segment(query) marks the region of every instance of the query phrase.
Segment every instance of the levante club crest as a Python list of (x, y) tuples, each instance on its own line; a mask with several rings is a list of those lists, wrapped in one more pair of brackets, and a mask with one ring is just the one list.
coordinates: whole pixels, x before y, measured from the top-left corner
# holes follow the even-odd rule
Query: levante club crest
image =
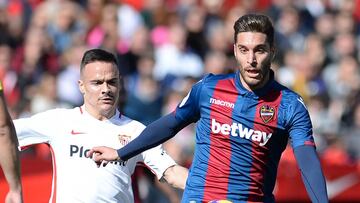
[(273, 119), (275, 112), (275, 111), (274, 107), (271, 107), (267, 105), (265, 105), (260, 108), (260, 116), (263, 121), (263, 122), (267, 123), (271, 120)]

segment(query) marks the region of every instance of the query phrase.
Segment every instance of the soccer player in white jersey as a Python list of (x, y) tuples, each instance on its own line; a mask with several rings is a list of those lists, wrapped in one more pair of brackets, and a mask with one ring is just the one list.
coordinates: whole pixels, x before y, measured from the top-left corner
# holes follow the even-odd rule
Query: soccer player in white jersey
[(4, 96), (2, 84), (0, 80), (0, 165), (2, 169), (9, 187), (9, 190), (5, 198), (5, 203), (22, 203), (22, 188), (20, 174), (20, 167), (19, 154), (17, 149), (18, 143), (15, 132), (15, 129), (6, 105), (6, 101)]
[(131, 183), (131, 176), (137, 163), (144, 162), (158, 178), (166, 181), (173, 187), (184, 188), (188, 173), (187, 169), (176, 164), (166, 153), (160, 145), (124, 162), (120, 161), (114, 161), (100, 167), (90, 158), (86, 158), (86, 153), (94, 146), (103, 145), (115, 148), (121, 148), (136, 137), (146, 126), (121, 114), (117, 108), (118, 104), (120, 88), (120, 77), (117, 62), (114, 55), (101, 49), (93, 49), (85, 52), (81, 64), (79, 86), (84, 98), (84, 105), (71, 109), (56, 109), (37, 114), (29, 118), (14, 120), (16, 130), (21, 148), (40, 143), (47, 143), (50, 147), (52, 153), (53, 169), (52, 193), (49, 202), (66, 203), (84, 202), (88, 203), (109, 202), (130, 203), (134, 201)]

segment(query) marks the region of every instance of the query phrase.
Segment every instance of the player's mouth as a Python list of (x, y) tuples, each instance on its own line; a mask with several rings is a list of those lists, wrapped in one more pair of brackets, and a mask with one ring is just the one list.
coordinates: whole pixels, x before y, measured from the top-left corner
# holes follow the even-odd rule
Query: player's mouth
[(104, 97), (100, 99), (103, 103), (108, 104), (112, 104), (114, 100), (112, 97)]
[(254, 78), (258, 78), (260, 75), (260, 71), (256, 69), (248, 69), (246, 70), (245, 70), (248, 76), (249, 77)]

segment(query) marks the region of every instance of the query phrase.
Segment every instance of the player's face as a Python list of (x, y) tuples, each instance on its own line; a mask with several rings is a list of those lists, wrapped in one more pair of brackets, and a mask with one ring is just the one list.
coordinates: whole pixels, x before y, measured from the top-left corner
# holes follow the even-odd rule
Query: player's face
[(119, 95), (120, 85), (120, 78), (118, 70), (115, 64), (106, 62), (94, 62), (86, 65), (83, 70), (81, 74), (81, 78), (79, 81), (79, 86), (80, 90), (83, 94), (85, 107), (88, 112), (95, 117), (101, 120), (107, 119), (112, 117), (115, 113), (117, 107)]
[(263, 87), (269, 79), (269, 75), (271, 62), (273, 55), (273, 51), (266, 39), (267, 39), (265, 34), (257, 32), (240, 32), (237, 36), (236, 44), (235, 42), (234, 47), (234, 54), (237, 61), (239, 65), (241, 82), (246, 89), (250, 90), (254, 90)]

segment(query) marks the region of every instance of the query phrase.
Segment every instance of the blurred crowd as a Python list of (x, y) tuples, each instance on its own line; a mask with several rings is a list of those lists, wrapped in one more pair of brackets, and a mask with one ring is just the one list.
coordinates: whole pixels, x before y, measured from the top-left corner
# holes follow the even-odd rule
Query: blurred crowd
[[(124, 86), (119, 106), (125, 115), (146, 124), (173, 110), (178, 103), (187, 93), (192, 85), (208, 72), (217, 74), (233, 72), (237, 65), (233, 55), (233, 24), (238, 17), (246, 13), (255, 12), (265, 13), (271, 17), (276, 29), (276, 57), (272, 65), (275, 75), (279, 82), (299, 93), (305, 100), (312, 119), (317, 148), (322, 159), (335, 164), (360, 164), (360, 0), (164, 0), (0, 0), (0, 78), (3, 82), (8, 103), (13, 118), (25, 117), (48, 109), (59, 107), (71, 108), (82, 104), (82, 96), (78, 90), (79, 66), (83, 52), (90, 48), (102, 48), (116, 53), (119, 60), (119, 69), (123, 77)], [(178, 163), (188, 166), (192, 158), (194, 142), (194, 126), (189, 126), (164, 145)], [(31, 151), (34, 155), (47, 157), (39, 146)], [(148, 189), (139, 187), (140, 193), (151, 194)]]

